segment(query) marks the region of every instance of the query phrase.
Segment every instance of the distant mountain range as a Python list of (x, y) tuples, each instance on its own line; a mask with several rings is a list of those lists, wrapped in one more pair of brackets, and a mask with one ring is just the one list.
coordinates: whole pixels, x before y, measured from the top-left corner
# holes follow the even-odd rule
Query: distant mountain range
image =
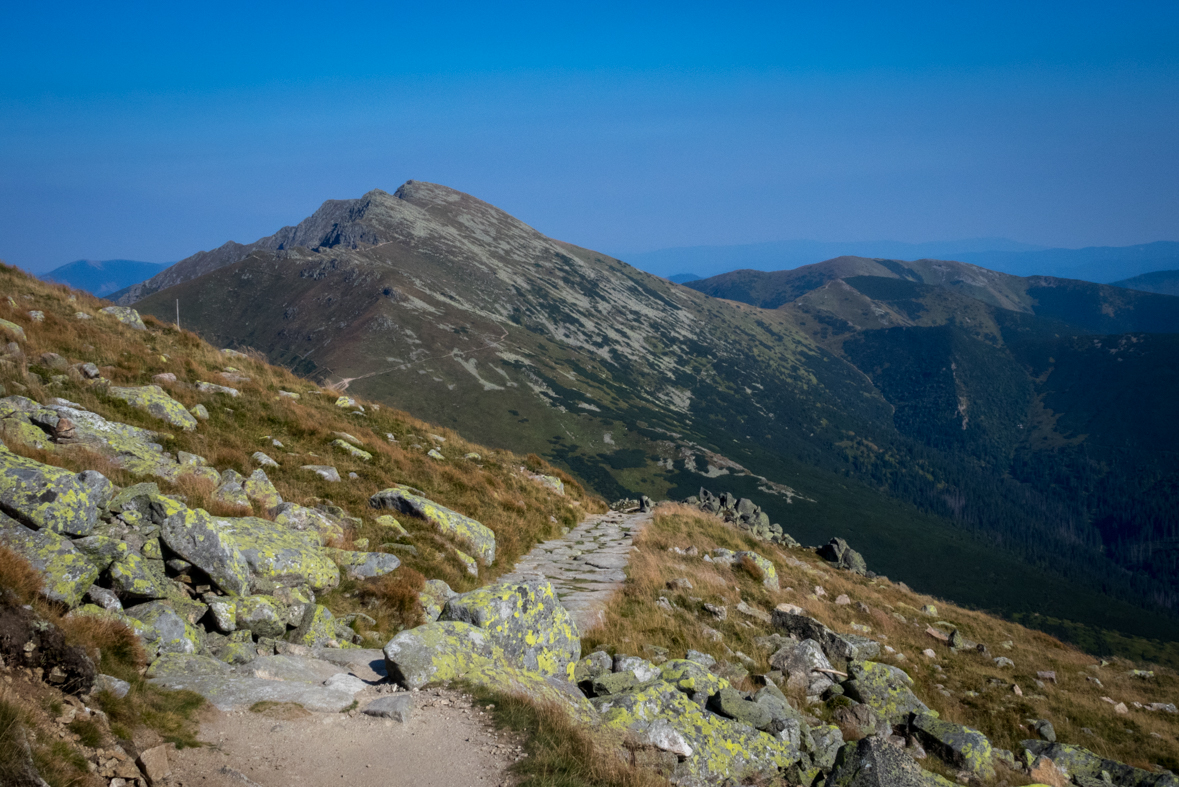
[(737, 270), (777, 271), (791, 269), (842, 256), (909, 260), (926, 259), (946, 259), (971, 263), (993, 270), (1019, 276), (1044, 275), (1103, 283), (1110, 283), (1153, 271), (1179, 269), (1179, 242), (1164, 241), (1125, 247), (1091, 247), (1079, 249), (1043, 248), (1001, 238), (982, 238), (966, 240), (914, 244), (890, 241), (843, 242), (789, 241), (742, 245), (685, 247), (628, 255), (627, 261), (648, 272), (679, 282), (679, 275), (709, 277)]
[(1179, 270), (1165, 270), (1145, 274), (1113, 283), (1116, 286), (1131, 289), (1168, 295), (1179, 296)]
[(116, 260), (79, 260), (59, 267), (40, 276), (41, 280), (63, 284), (104, 297), (110, 294), (155, 276), (168, 267), (169, 263), (154, 263), (130, 260), (114, 259)]
[(1179, 298), (1050, 277), (1021, 278), (958, 262), (844, 258), (770, 275), (746, 271), (679, 286), (602, 254), (553, 240), (474, 196), (412, 180), (392, 194), (377, 189), (358, 199), (326, 202), (314, 215), (267, 238), (199, 253), (120, 295), (143, 312), (171, 320), (177, 299), (185, 324), (221, 346), (254, 348), (307, 377), (376, 399), (489, 444), (548, 456), (604, 495), (684, 498), (703, 485), (754, 498), (795, 537), (815, 544), (843, 534), (882, 572), (1009, 615), (1032, 613), (1165, 639), (1179, 639), (1179, 571), (1172, 548), (1179, 536), (1179, 424), (1171, 415), (1179, 355)]

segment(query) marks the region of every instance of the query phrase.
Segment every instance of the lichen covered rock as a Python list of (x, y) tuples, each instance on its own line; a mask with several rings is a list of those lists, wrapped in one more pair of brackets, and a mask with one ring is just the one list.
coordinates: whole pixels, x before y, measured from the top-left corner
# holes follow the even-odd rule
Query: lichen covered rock
[(1020, 744), (1033, 757), (1043, 756), (1051, 761), (1079, 783), (1085, 778), (1096, 784), (1103, 783), (1102, 770), (1109, 774), (1111, 783), (1119, 787), (1176, 787), (1179, 783), (1179, 778), (1169, 773), (1155, 773), (1102, 757), (1091, 751), (1078, 746), (1039, 740), (1024, 740)]
[(423, 590), (419, 592), (419, 602), (428, 621), (436, 621), (439, 617), (448, 600), (457, 595), (444, 580), (426, 580)]
[(315, 533), (321, 545), (344, 538), (346, 528), (340, 521), (321, 511), (285, 501), (277, 506), (274, 512), (274, 522), (291, 530)]
[(263, 511), (272, 512), (283, 503), (282, 497), (269, 479), (265, 472), (259, 468), (252, 473), (249, 478), (244, 479), (241, 483), (242, 488), (249, 501)]
[(671, 782), (691, 787), (719, 784), (728, 779), (739, 781), (756, 777), (775, 777), (800, 759), (798, 747), (742, 723), (706, 711), (670, 683), (658, 680), (629, 691), (593, 700), (604, 726), (623, 734), (642, 736), (654, 725), (669, 725), (693, 751), (676, 765), (671, 775)]
[(237, 629), (247, 630), (259, 638), (265, 637), (276, 638), (281, 637), (286, 631), (285, 615), (277, 599), (262, 595), (252, 595), (235, 600), (235, 621)]
[(767, 588), (776, 591), (780, 589), (778, 577), (775, 566), (771, 561), (755, 552), (749, 551), (741, 551), (736, 553), (735, 558), (739, 561), (749, 561), (761, 575), (762, 579), (762, 584)]
[(485, 630), (513, 666), (547, 675), (568, 677), (570, 665), (580, 657), (581, 647), (580, 637), (573, 619), (560, 603), (552, 586), (543, 576), (518, 582), (502, 582), (450, 598), (438, 620), (468, 623)]
[(111, 496), (114, 487), (98, 473), (76, 473), (17, 455), (0, 444), (0, 510), (31, 528), (75, 536), (89, 535), (93, 530), (101, 508)]
[(176, 503), (174, 509), (161, 522), (160, 537), (169, 548), (181, 557), (204, 571), (225, 594), (236, 596), (248, 595), (250, 583), (250, 567), (231, 534), (224, 526), (225, 520), (215, 518), (202, 509), (190, 509)]
[(90, 587), (99, 576), (99, 571), (89, 559), (66, 539), (48, 530), (34, 531), (0, 512), (0, 543), (24, 557), (43, 578), (43, 593), (47, 597), (72, 607), (78, 605)]
[(122, 306), (111, 306), (100, 309), (100, 313), (111, 316), (119, 322), (135, 330), (146, 331), (146, 327), (137, 311), (133, 308)]
[(197, 419), (185, 409), (184, 405), (172, 398), (158, 385), (129, 387), (109, 387), (107, 392), (110, 396), (124, 401), (136, 408), (147, 412), (152, 416), (188, 432), (198, 427)]
[(495, 561), (495, 533), (479, 522), (428, 500), (417, 490), (400, 485), (376, 493), (370, 499), (370, 506), (379, 509), (392, 509), (401, 513), (421, 517), (432, 523), (441, 532), (467, 544), (482, 563), (489, 566)]
[(183, 618), (167, 601), (153, 601), (132, 608), (126, 612), (127, 616), (139, 621), (143, 625), (136, 632), (140, 637), (149, 653), (165, 653), (194, 654), (200, 651), (203, 638), (203, 632)]
[(870, 659), (879, 654), (880, 648), (879, 644), (868, 638), (856, 635), (841, 635), (831, 630), (818, 621), (803, 614), (797, 614), (784, 609), (775, 609), (772, 615), (772, 625), (803, 640), (809, 639), (818, 642), (828, 659), (836, 659), (842, 661), (858, 661)]
[(281, 586), (307, 586), (318, 592), (338, 586), (340, 577), (339, 570), (331, 558), (319, 545), (318, 540), (314, 535), (290, 530), (273, 522), (255, 517), (239, 517), (218, 520), (219, 529), (239, 551), (253, 575)]
[(980, 731), (940, 719), (927, 713), (916, 713), (910, 721), (910, 727), (928, 750), (949, 764), (965, 770), (975, 777), (988, 781), (995, 777), (995, 770), (992, 763), (993, 751), (989, 740)]
[(346, 576), (357, 579), (364, 579), (381, 576), (391, 573), (400, 566), (400, 560), (394, 555), (382, 553), (349, 551), (331, 548), (324, 550)]
[(384, 647), (386, 666), (390, 679), (408, 689), (420, 688), (430, 682), (458, 679), (485, 662), (505, 663), (502, 650), (496, 647), (489, 632), (469, 623), (453, 621), (438, 621), (399, 633)]
[(839, 750), (832, 771), (824, 783), (826, 787), (950, 787), (953, 783), (924, 770), (902, 749), (876, 737), (866, 737), (855, 743), (848, 743)]
[(848, 668), (849, 679), (842, 684), (846, 696), (869, 706), (892, 725), (905, 721), (910, 713), (929, 713), (929, 708), (917, 698), (911, 690), (914, 682), (902, 669), (888, 665), (868, 661), (851, 663)]
[(124, 557), (111, 563), (109, 573), (112, 588), (123, 600), (139, 600), (162, 599), (168, 597), (161, 563), (159, 572), (151, 570), (148, 560), (136, 553), (129, 553)]
[(354, 458), (364, 461), (371, 461), (372, 457), (371, 453), (363, 450), (342, 439), (337, 439), (332, 441), (332, 445), (338, 450)]

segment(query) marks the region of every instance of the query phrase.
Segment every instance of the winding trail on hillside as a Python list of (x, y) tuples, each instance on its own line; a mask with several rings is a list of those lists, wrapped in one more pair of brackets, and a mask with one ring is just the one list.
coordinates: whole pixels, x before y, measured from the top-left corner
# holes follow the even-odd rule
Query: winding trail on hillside
[(612, 511), (605, 514), (589, 516), (565, 536), (538, 544), (516, 564), (513, 572), (503, 577), (501, 581), (520, 580), (530, 575), (542, 574), (552, 583), (563, 606), (570, 612), (580, 632), (584, 633), (602, 622), (604, 609), (611, 596), (622, 586), (634, 539), (652, 520), (652, 513), (624, 513)]

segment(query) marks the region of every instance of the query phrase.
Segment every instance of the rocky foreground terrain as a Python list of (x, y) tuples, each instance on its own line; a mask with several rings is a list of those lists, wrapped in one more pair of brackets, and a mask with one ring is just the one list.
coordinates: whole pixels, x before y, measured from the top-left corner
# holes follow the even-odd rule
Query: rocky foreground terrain
[[(1168, 668), (1092, 657), (1037, 632), (915, 592), (874, 573), (860, 554), (839, 537), (817, 549), (801, 547), (752, 500), (708, 488), (680, 503), (621, 500), (615, 513), (542, 462), (467, 444), (459, 436), (350, 397), (325, 391), (240, 353), (222, 351), (129, 309), (35, 282), (4, 268), (0, 328), (7, 343), (0, 361), (0, 778), (18, 785), (298, 784), (294, 758), (254, 770), (249, 748), (206, 738), (214, 729), (272, 735), (325, 757), (333, 739), (314, 732), (345, 718), (356, 757), (365, 758), (365, 741), (485, 765), (491, 778), (550, 784), (558, 757), (567, 783), (708, 785), (734, 783), (829, 785), (1044, 784), (1179, 786), (1178, 678)], [(432, 725), (439, 706), (456, 710), (467, 726)], [(415, 742), (380, 739), (381, 731), (413, 724)], [(511, 726), (510, 707), (523, 737), (492, 738), (491, 723)], [(408, 772), (386, 772), (381, 784), (426, 783)], [(565, 750), (555, 736), (584, 743)], [(243, 762), (215, 757), (232, 750)]]

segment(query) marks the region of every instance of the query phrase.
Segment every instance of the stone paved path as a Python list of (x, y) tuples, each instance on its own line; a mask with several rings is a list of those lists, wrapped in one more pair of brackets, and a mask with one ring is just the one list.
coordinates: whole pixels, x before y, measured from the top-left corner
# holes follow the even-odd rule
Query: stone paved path
[(519, 561), (511, 574), (504, 576), (503, 580), (521, 580), (527, 575), (542, 574), (552, 583), (562, 603), (574, 618), (580, 632), (584, 632), (601, 622), (605, 603), (625, 579), (624, 569), (628, 563), (633, 539), (652, 519), (652, 513), (625, 514), (613, 511), (600, 515), (591, 515), (564, 537), (539, 544)]

